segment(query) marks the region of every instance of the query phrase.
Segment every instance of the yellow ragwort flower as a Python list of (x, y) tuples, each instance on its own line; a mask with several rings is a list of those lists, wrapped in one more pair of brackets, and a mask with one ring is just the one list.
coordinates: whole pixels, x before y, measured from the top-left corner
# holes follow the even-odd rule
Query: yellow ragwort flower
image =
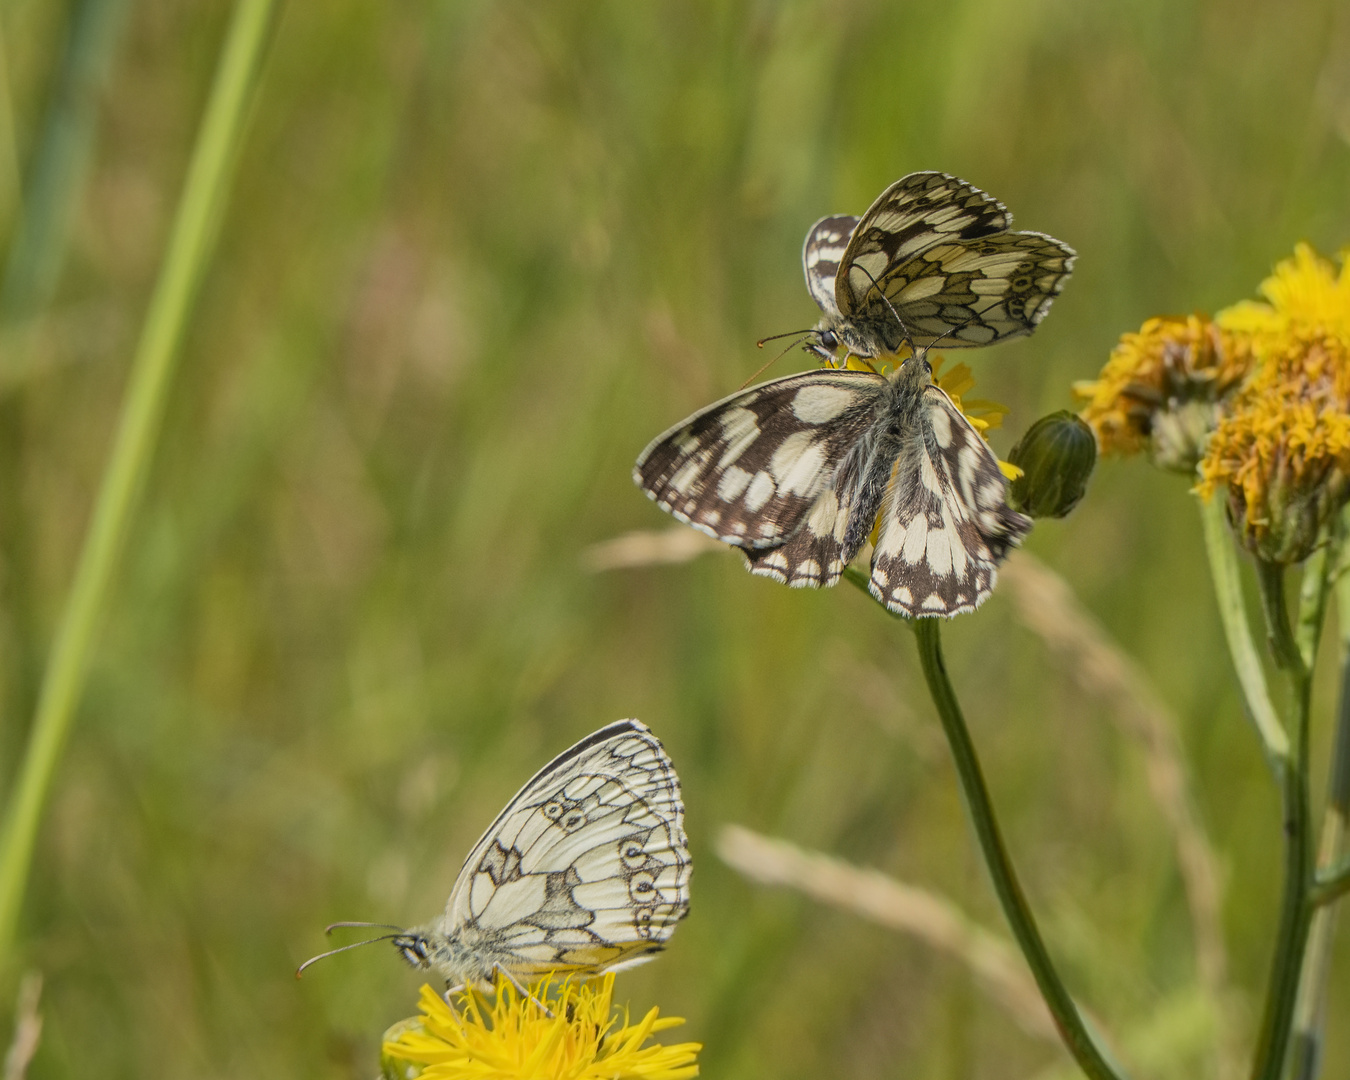
[(1280, 563), (1299, 562), (1312, 552), (1325, 525), (1350, 495), (1350, 262), (1343, 261), (1339, 272), (1305, 244), (1299, 244), (1292, 258), (1281, 262), (1259, 289), (1268, 302), (1244, 301), (1218, 314), (1216, 321), (1224, 333), (1246, 340), (1256, 359), (1256, 370), (1225, 407), (1200, 466), (1200, 492), (1207, 497), (1226, 488), (1232, 522), (1247, 546), (1263, 558)]
[(1095, 430), (1102, 453), (1132, 454), (1145, 451), (1162, 467), (1193, 474), (1206, 440), (1218, 421), (1219, 403), (1238, 387), (1254, 363), (1246, 337), (1231, 334), (1204, 315), (1152, 317), (1136, 333), (1124, 333), (1097, 380), (1080, 382), (1073, 387), (1075, 395), (1088, 401), (1080, 415)]
[[(698, 1043), (643, 1046), (653, 1034), (685, 1023), (681, 1018), (661, 1018), (655, 1006), (637, 1024), (631, 1024), (626, 1011), (618, 1012), (612, 1008), (613, 973), (589, 980), (566, 979), (552, 986), (547, 980), (531, 989), (535, 997), (522, 996), (509, 981), (499, 982), (494, 1004), (472, 989), (455, 995), (456, 1009), (430, 987), (423, 985), (419, 1002), (421, 1016), (391, 1028), (382, 1047), (386, 1074), (423, 1080), (684, 1080), (698, 1075)], [(538, 1002), (547, 1002), (551, 1017)]]

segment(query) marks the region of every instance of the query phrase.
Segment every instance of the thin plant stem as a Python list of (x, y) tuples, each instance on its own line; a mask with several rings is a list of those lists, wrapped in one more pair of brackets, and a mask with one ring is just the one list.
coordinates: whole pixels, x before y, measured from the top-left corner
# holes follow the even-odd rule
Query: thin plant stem
[(1289, 625), (1284, 588), (1284, 567), (1258, 560), (1257, 573), (1270, 644), (1276, 660), (1290, 680), (1295, 737), (1289, 758), (1283, 763), (1281, 781), (1285, 850), (1283, 896), (1277, 936), (1252, 1074), (1253, 1080), (1279, 1080), (1284, 1071), (1312, 913), (1311, 899), (1313, 846), (1309, 797), (1308, 755), (1311, 679)]
[(968, 809), (1000, 903), (1068, 1050), (1087, 1076), (1095, 1080), (1120, 1080), (1123, 1073), (1109, 1062), (1101, 1046), (1092, 1035), (1051, 960), (1004, 845), (973, 743), (946, 671), (941, 651), (939, 619), (923, 618), (912, 621), (924, 677), (948, 739)]
[[(1350, 890), (1350, 859), (1346, 859), (1347, 821), (1350, 816), (1350, 577), (1342, 576), (1336, 587), (1341, 640), (1340, 657), (1341, 679), (1336, 730), (1328, 776), (1328, 787), (1318, 851), (1317, 870), (1309, 900), (1315, 908), (1307, 944), (1305, 962), (1294, 1019), (1291, 1077), (1295, 1080), (1311, 1080), (1317, 1073), (1326, 1018), (1326, 995), (1338, 914), (1334, 901)], [(1330, 558), (1326, 565), (1335, 566), (1339, 560)], [(1307, 593), (1307, 567), (1305, 571), (1305, 598)], [(1323, 579), (1329, 577), (1324, 566)]]
[(237, 0), (202, 123), (198, 133), (165, 256), (132, 365), (120, 420), (68, 599), (59, 624), (40, 692), (34, 722), (0, 835), (0, 973), (11, 969), (16, 925), (28, 879), (37, 830), (85, 680), (91, 643), (107, 603), (112, 581), (156, 444), (172, 371), (191, 302), (206, 265), (228, 188), (240, 133), (272, 20), (274, 0)]
[(1244, 603), (1236, 547), (1226, 522), (1223, 501), (1218, 497), (1199, 502), (1207, 552), (1216, 598), (1228, 648), (1245, 700), (1249, 717), (1255, 726), (1271, 771), (1278, 781), (1290, 751), (1288, 734), (1281, 723), (1270, 696), (1260, 656), (1253, 639)]
[(26, 198), (10, 244), (0, 291), (0, 323), (6, 331), (4, 354), (0, 362), (0, 390), (9, 388), (26, 374), (32, 361), (26, 328), (48, 306), (69, 248), (69, 237), (92, 160), (102, 94), (130, 7), (129, 0), (80, 0), (72, 10), (66, 45), (25, 180)]

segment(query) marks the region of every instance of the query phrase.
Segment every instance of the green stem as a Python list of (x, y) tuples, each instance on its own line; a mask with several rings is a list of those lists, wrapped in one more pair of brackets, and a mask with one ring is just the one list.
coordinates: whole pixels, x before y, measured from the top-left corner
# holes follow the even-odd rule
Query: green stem
[(1310, 671), (1315, 666), (1330, 588), (1330, 570), (1336, 561), (1329, 543), (1316, 549), (1304, 564), (1300, 592), (1299, 615), (1294, 637), (1304, 667)]
[(1284, 589), (1284, 568), (1258, 560), (1258, 579), (1272, 650), (1278, 663), (1286, 672), (1291, 683), (1295, 738), (1291, 755), (1282, 765), (1281, 779), (1285, 842), (1284, 893), (1264, 1013), (1252, 1073), (1254, 1080), (1278, 1080), (1283, 1075), (1312, 913), (1310, 890), (1312, 882), (1313, 846), (1309, 799), (1308, 754), (1311, 679), (1289, 626)]
[(1269, 766), (1278, 780), (1290, 751), (1288, 736), (1278, 717), (1270, 696), (1260, 658), (1252, 636), (1243, 598), (1236, 546), (1227, 525), (1222, 498), (1200, 500), (1201, 516), (1217, 602), (1228, 648), (1247, 706), (1248, 715), (1256, 728)]
[[(1326, 998), (1338, 913), (1332, 903), (1350, 890), (1350, 859), (1345, 857), (1348, 820), (1350, 816), (1350, 578), (1342, 577), (1337, 583), (1337, 605), (1341, 626), (1341, 681), (1336, 730), (1328, 776), (1328, 788), (1318, 852), (1318, 868), (1308, 901), (1316, 909), (1309, 932), (1304, 969), (1296, 1010), (1291, 1075), (1294, 1080), (1311, 1080), (1316, 1075), (1326, 1017)], [(1328, 565), (1339, 568), (1339, 558), (1332, 558)], [(1305, 599), (1309, 588), (1305, 569)]]
[(1123, 1074), (1110, 1064), (1092, 1035), (1055, 968), (1042, 939), (1003, 842), (975, 749), (942, 660), (939, 619), (924, 618), (912, 620), (920, 658), (928, 687), (946, 733), (974, 827), (1000, 903), (1068, 1049), (1088, 1077), (1098, 1080), (1119, 1080)]
[(37, 830), (86, 675), (91, 642), (107, 602), (113, 576), (156, 443), (169, 382), (190, 304), (207, 262), (226, 194), (240, 131), (271, 22), (273, 0), (237, 0), (194, 150), (166, 252), (132, 366), (121, 417), (69, 596), (52, 647), (27, 748), (0, 835), (0, 972), (9, 970), (18, 915), (27, 884)]

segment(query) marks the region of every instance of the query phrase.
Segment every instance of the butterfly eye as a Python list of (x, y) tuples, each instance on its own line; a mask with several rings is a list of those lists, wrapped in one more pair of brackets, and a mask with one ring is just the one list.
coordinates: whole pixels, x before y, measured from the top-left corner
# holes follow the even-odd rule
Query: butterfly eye
[(430, 966), (426, 952), (426, 941), (419, 937), (406, 940), (399, 944), (399, 950), (404, 959), (413, 967), (426, 969)]
[(645, 938), (650, 936), (654, 914), (654, 910), (648, 906), (634, 910), (633, 915), (633, 923), (638, 936)]
[(545, 804), (542, 808), (542, 812), (546, 818), (552, 821), (556, 821), (561, 815), (563, 811), (561, 804), (555, 801)]
[(562, 819), (561, 824), (563, 828), (570, 831), (579, 827), (586, 823), (586, 816), (582, 811), (573, 809)]

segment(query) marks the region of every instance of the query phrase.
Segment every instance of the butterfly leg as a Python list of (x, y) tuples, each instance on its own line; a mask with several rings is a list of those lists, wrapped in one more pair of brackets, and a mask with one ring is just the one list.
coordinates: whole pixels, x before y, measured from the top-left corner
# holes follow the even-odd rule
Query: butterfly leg
[(467, 988), (466, 982), (453, 987), (448, 985), (446, 989), (441, 996), (451, 1008), (454, 1012), (453, 995), (464, 992)]
[(553, 1019), (555, 1015), (547, 1005), (536, 997), (502, 965), (499, 963), (494, 966), (494, 970), (511, 983), (521, 996), (527, 998), (539, 1007), (549, 1019)]

